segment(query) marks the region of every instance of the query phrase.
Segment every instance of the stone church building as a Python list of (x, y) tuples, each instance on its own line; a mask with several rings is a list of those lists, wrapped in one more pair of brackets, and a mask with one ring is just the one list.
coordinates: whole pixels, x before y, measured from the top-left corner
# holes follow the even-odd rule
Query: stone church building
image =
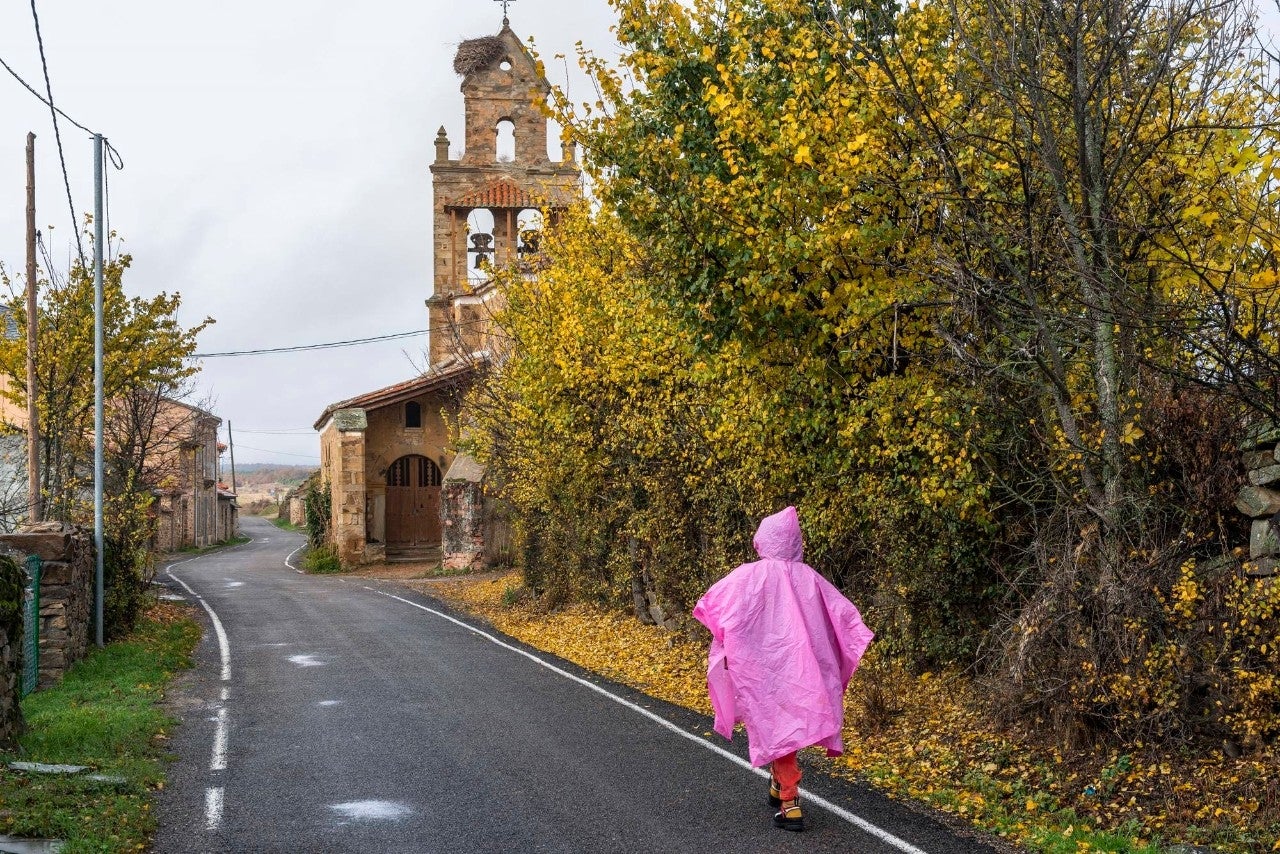
[(580, 173), (571, 153), (555, 161), (548, 153), (548, 121), (539, 104), (551, 88), (505, 18), (499, 34), (462, 42), (453, 61), (465, 102), (462, 152), (454, 157), (446, 127), (439, 128), (432, 163), (434, 288), (427, 301), (429, 368), (420, 376), (329, 405), (314, 424), (321, 441), (321, 479), (330, 486), (331, 536), (345, 565), (401, 559), (441, 559), (448, 568), (474, 568), (493, 562), (497, 530), (483, 488), (484, 471), (474, 460), (455, 450), (463, 396), (494, 359), (489, 343), (490, 321), (501, 300), (490, 271), (514, 267), (530, 275), (543, 217), (552, 219), (579, 195)]

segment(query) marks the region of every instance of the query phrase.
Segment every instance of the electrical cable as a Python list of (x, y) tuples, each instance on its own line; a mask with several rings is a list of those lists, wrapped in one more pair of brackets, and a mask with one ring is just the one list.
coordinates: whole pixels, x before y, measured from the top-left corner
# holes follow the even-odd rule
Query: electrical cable
[(318, 344), (300, 345), (286, 347), (207, 353), (196, 353), (185, 358), (206, 358), (242, 356), (315, 350), (353, 346), (404, 338), (427, 333), (424, 329), (379, 336)]
[(52, 107), (60, 115), (76, 127), (93, 136), (95, 132), (81, 124), (59, 108), (52, 106), (48, 100), (35, 89), (24, 79), (0, 56), (0, 67), (2, 67), (33, 95), (46, 106)]
[(260, 428), (256, 429), (252, 428), (236, 428), (236, 433), (240, 434), (267, 435), (311, 435), (315, 434), (315, 429), (307, 427), (301, 427), (297, 428)]
[[(75, 127), (93, 136), (100, 135), (80, 123), (60, 108), (55, 106), (51, 100), (42, 95), (12, 68), (1, 56), (0, 65), (5, 70), (32, 95), (43, 104), (65, 119)], [(121, 154), (104, 135), (103, 142), (109, 161), (116, 170), (122, 171), (124, 167), (124, 162)], [(108, 212), (107, 218), (109, 227), (109, 201), (105, 202)], [(72, 229), (78, 231), (77, 226), (74, 221), (74, 209)], [(66, 177), (64, 163), (64, 182)]]
[(314, 455), (306, 455), (279, 451), (268, 449), (257, 448), (252, 446), (240, 445), (241, 448), (258, 451), (265, 453), (275, 454), (308, 459), (318, 461), (320, 458), (318, 454)]
[(58, 111), (54, 104), (50, 80), (35, 0), (30, 0), (31, 7), (47, 95), (47, 103), (50, 108), (57, 146), (72, 223), (72, 227), (82, 268), (87, 266), (72, 196), (58, 120)]

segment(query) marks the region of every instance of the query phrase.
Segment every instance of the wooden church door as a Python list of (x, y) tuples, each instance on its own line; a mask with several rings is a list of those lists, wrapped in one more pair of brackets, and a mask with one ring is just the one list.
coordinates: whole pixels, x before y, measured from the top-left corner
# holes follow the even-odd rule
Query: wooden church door
[(386, 496), (386, 538), (388, 547), (434, 545), (441, 543), (440, 510), (441, 473), (437, 465), (426, 456), (408, 455), (398, 459), (388, 468)]

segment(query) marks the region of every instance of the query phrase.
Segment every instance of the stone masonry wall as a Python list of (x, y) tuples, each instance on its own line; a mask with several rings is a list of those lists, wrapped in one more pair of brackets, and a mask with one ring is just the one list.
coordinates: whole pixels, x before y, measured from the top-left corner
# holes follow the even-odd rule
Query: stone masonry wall
[(4, 628), (0, 625), (0, 749), (12, 749), (16, 744), (16, 740), (23, 727), (23, 720), (19, 703), (19, 650), (10, 640)]
[(1280, 443), (1280, 425), (1262, 424), (1249, 431), (1242, 443), (1243, 459), (1249, 483), (1238, 494), (1235, 506), (1239, 511), (1253, 519), (1249, 549), (1249, 560), (1244, 564), (1246, 573), (1256, 576), (1272, 576), (1280, 572)]
[(42, 573), (40, 590), (39, 687), (44, 688), (56, 684), (73, 664), (82, 659), (87, 652), (91, 627), (94, 567), (94, 554), (91, 535), (82, 529), (56, 522), (46, 522), (22, 527), (17, 533), (0, 535), (0, 545), (20, 561), (33, 553), (42, 559)]
[(441, 498), (443, 520), (442, 533), (442, 556), (443, 568), (447, 570), (476, 570), (483, 567), (485, 555), (484, 499), (481, 482), (455, 479), (445, 481), (442, 487)]
[(365, 474), (365, 430), (367, 426), (366, 412), (360, 408), (336, 411), (333, 418), (321, 433), (322, 481), (328, 485), (331, 498), (330, 537), (343, 564), (350, 567), (365, 562), (366, 532), (366, 514), (364, 488)]

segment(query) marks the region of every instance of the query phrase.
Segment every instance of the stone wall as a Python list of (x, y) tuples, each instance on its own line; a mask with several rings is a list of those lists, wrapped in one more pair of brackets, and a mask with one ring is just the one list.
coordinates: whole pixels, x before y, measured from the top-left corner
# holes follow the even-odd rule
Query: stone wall
[(299, 527), (305, 527), (307, 523), (305, 496), (300, 493), (295, 493), (288, 499), (288, 521), (292, 524)]
[(79, 528), (56, 522), (46, 522), (22, 527), (17, 533), (0, 535), (0, 547), (20, 561), (33, 553), (42, 559), (42, 573), (40, 590), (39, 687), (44, 688), (57, 683), (72, 665), (83, 658), (87, 652), (91, 627), (94, 569), (94, 552), (91, 534)]
[(20, 671), (19, 662), (19, 649), (16, 644), (12, 643), (4, 627), (0, 625), (0, 749), (11, 749), (16, 746), (16, 737), (22, 733), (23, 721), (19, 700)]
[(1242, 443), (1243, 459), (1249, 483), (1238, 494), (1236, 504), (1238, 510), (1253, 519), (1249, 548), (1249, 559), (1244, 565), (1246, 573), (1256, 576), (1272, 576), (1280, 572), (1280, 443), (1280, 425), (1264, 424), (1251, 429)]

